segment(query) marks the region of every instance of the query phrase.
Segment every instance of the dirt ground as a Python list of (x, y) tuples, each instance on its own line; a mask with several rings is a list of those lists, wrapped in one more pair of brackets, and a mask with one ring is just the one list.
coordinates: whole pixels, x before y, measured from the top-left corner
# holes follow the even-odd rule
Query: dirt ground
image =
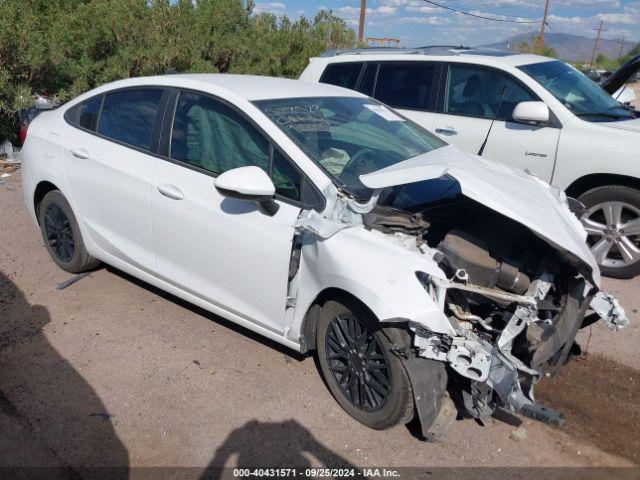
[(634, 106), (639, 109), (640, 109), (640, 83), (633, 83), (635, 84), (631, 84), (631, 85), (636, 93), (636, 101), (634, 102)]
[(0, 466), (256, 466), (353, 465), (358, 467), (519, 466), (633, 466), (640, 461), (640, 314), (639, 278), (631, 281), (604, 280), (605, 288), (618, 296), (632, 318), (632, 326), (618, 335), (598, 325), (580, 335), (583, 347), (588, 343), (588, 355), (571, 363), (556, 379), (546, 380), (539, 390), (539, 397), (568, 416), (566, 427), (556, 428), (528, 420), (490, 421), (484, 427), (470, 420), (456, 421), (446, 439), (434, 444), (421, 442), (404, 426), (385, 431), (372, 431), (354, 421), (341, 410), (321, 381), (312, 357), (304, 358), (224, 320), (193, 307), (111, 269), (102, 268), (62, 291), (55, 287), (72, 276), (55, 267), (44, 248), (38, 231), (28, 218), (22, 203), (19, 170), (0, 184)]

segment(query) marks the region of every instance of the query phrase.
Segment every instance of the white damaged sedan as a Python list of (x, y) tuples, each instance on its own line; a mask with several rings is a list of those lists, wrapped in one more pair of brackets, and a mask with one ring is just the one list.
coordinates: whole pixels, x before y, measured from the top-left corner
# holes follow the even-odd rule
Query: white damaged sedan
[(578, 204), (531, 175), (461, 152), (368, 96), (336, 87), (274, 78), (225, 75), (174, 75), (124, 80), (99, 87), (38, 118), (30, 125), (23, 151), (23, 186), (25, 202), (55, 263), (69, 272), (83, 272), (103, 262), (300, 352), (315, 351), (324, 378), (335, 399), (354, 419), (380, 430), (418, 417), (425, 439), (437, 438), (456, 414), (481, 419), (500, 407), (551, 423), (562, 423), (562, 415), (535, 402), (533, 388), (547, 371), (557, 369), (580, 348), (574, 342), (577, 330), (601, 318), (614, 330), (629, 323), (615, 299), (599, 290), (601, 276), (582, 227), (570, 210)]

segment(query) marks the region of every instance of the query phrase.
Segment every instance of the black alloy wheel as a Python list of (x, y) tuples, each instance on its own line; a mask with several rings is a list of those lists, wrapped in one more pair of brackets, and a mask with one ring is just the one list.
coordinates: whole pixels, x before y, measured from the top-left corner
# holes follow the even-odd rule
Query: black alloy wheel
[(75, 244), (72, 227), (69, 219), (60, 207), (57, 204), (53, 203), (48, 205), (44, 213), (44, 228), (47, 242), (53, 252), (60, 261), (67, 263), (71, 261), (75, 252)]
[(368, 328), (355, 317), (346, 313), (342, 313), (334, 318), (331, 322), (325, 338), (326, 356), (329, 367), (336, 382), (341, 392), (353, 406), (366, 412), (373, 412), (383, 407), (387, 401), (389, 395), (391, 382), (388, 362), (379, 341)]

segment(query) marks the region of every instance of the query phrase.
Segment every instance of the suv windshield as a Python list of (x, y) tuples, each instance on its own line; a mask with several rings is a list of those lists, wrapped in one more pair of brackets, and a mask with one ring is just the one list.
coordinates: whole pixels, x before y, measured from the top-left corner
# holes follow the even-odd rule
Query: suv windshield
[(545, 88), (577, 116), (589, 121), (608, 121), (634, 118), (632, 113), (626, 109), (618, 102), (605, 92), (602, 88), (576, 69), (561, 61), (551, 61), (522, 66), (518, 68), (529, 75)]
[(323, 98), (304, 98), (269, 100), (254, 102), (258, 107), (314, 160), (320, 167), (332, 177), (339, 186), (359, 199), (368, 199), (373, 191), (361, 184), (359, 177), (444, 146), (446, 143), (372, 99), (353, 97), (327, 97)]

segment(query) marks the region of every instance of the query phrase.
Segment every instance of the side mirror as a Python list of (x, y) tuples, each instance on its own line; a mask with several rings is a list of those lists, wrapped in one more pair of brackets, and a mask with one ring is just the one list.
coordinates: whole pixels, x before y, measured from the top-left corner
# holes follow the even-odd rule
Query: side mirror
[(267, 174), (260, 168), (256, 166), (247, 166), (229, 170), (223, 173), (216, 178), (214, 184), (219, 193), (224, 196), (230, 198), (257, 202), (263, 212), (272, 216), (277, 212), (278, 206), (273, 200), (275, 192), (275, 187), (272, 181)]
[(518, 103), (513, 112), (513, 117), (517, 122), (531, 124), (545, 123), (549, 121), (550, 114), (548, 106), (544, 102), (536, 101), (525, 101), (525, 102)]

